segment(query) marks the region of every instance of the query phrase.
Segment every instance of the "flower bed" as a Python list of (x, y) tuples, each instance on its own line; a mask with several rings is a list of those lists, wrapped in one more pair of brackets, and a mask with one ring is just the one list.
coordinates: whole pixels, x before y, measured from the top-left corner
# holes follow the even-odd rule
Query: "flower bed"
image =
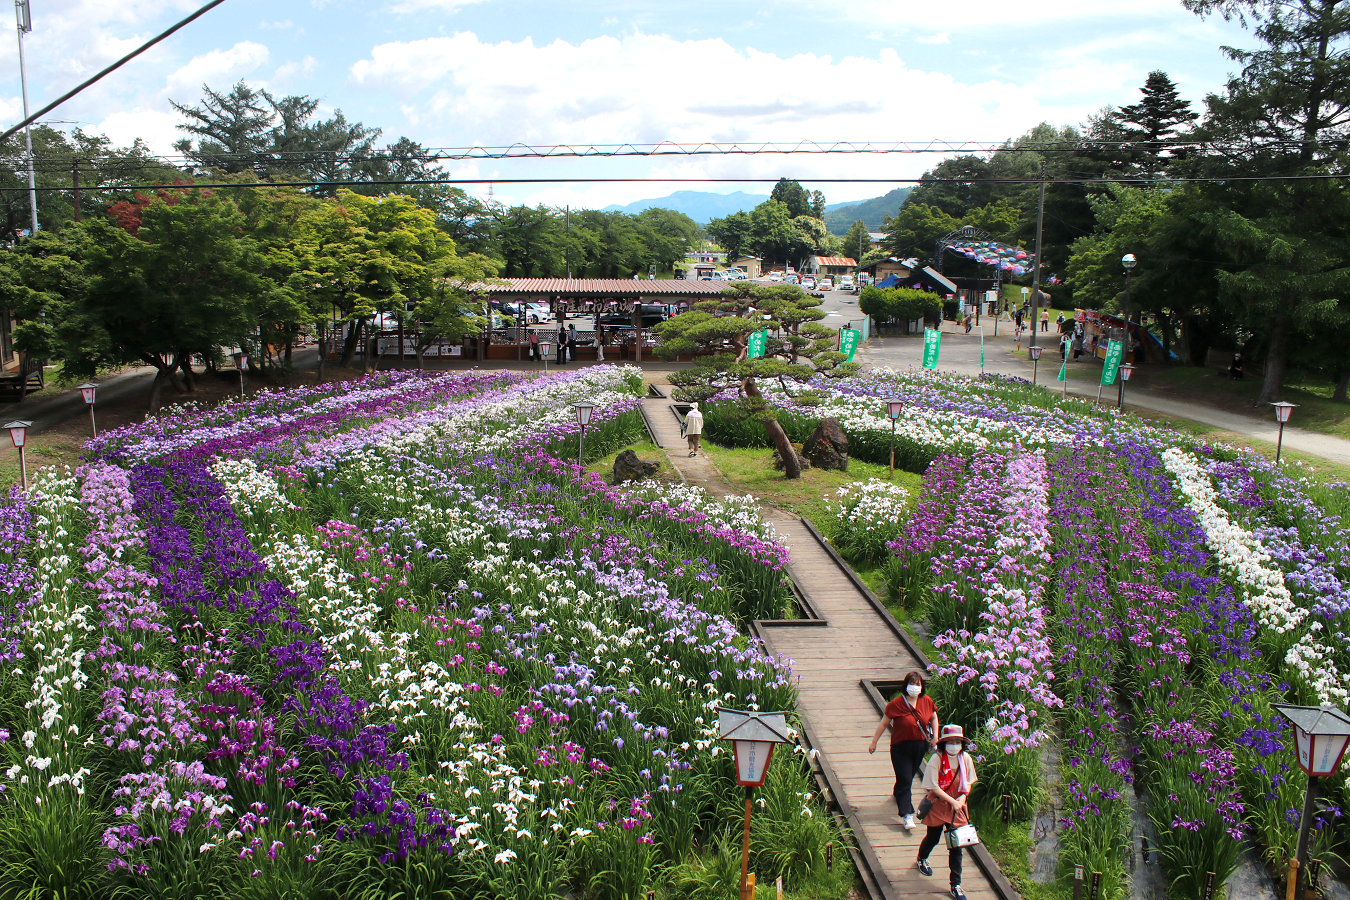
[[(792, 709), (795, 693), (790, 661), (767, 656), (739, 624), (788, 613), (785, 550), (748, 501), (720, 501), (689, 488), (611, 488), (571, 461), (580, 448), (570, 403), (584, 398), (598, 404), (584, 441), (589, 456), (600, 455), (641, 435), (633, 370), (598, 367), (544, 378), (476, 372), (446, 377), (386, 376), (336, 387), (270, 395), (220, 411), (182, 410), (106, 436), (91, 448), (98, 460), (74, 472), (48, 474), (4, 507), (7, 659), (0, 740), (7, 762), (0, 816), (4, 893), (32, 884), (45, 894), (165, 897), (411, 895), (636, 898), (740, 820), (722, 799), (732, 782), (731, 761), (716, 739), (716, 706)], [(756, 870), (795, 887), (824, 878), (823, 845), (841, 839), (817, 802), (803, 756), (785, 752), (776, 761), (753, 832)]]

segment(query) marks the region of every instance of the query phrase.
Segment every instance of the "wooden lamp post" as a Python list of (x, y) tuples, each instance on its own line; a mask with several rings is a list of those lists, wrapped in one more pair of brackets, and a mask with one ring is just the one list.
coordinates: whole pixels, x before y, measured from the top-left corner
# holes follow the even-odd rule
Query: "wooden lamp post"
[[(1033, 344), (1028, 351), (1029, 355), (1033, 362), (1033, 386), (1037, 384), (1038, 370), (1038, 365), (1042, 352), (1042, 347)], [(1034, 326), (1033, 328), (1033, 337), (1034, 335)]]
[(18, 449), (21, 467), (21, 482), (23, 489), (27, 491), (26, 463), (25, 450), (27, 430), (34, 424), (30, 421), (22, 420), (14, 420), (2, 427), (8, 429), (14, 446)]
[(1333, 706), (1309, 707), (1284, 704), (1271, 704), (1276, 712), (1293, 726), (1299, 765), (1309, 777), (1304, 809), (1300, 822), (1296, 858), (1292, 861), (1287, 896), (1291, 898), (1296, 894), (1300, 870), (1307, 871), (1310, 823), (1315, 814), (1318, 779), (1335, 775), (1350, 741), (1350, 716)]
[(586, 402), (573, 403), (580, 429), (578, 460), (578, 466), (584, 465), (584, 440), (585, 428), (590, 422), (595, 407), (594, 403)]
[(96, 438), (97, 434), (95, 415), (95, 402), (97, 385), (91, 382), (83, 384), (79, 386), (83, 401), (89, 409), (92, 436)]
[(1279, 463), (1282, 450), (1282, 442), (1284, 427), (1290, 419), (1292, 411), (1297, 405), (1286, 401), (1279, 401), (1272, 404), (1275, 408), (1276, 415), (1279, 426), (1279, 436), (1277, 444), (1277, 451), (1276, 462)]
[(748, 862), (750, 835), (750, 825), (754, 788), (763, 785), (775, 744), (790, 742), (785, 712), (750, 712), (719, 708), (719, 735), (722, 740), (730, 740), (733, 744), (738, 784), (745, 787), (745, 802), (740, 890), (740, 900), (753, 900), (753, 889), (748, 887)]
[(890, 453), (890, 476), (893, 481), (894, 474), (894, 453), (896, 426), (899, 418), (903, 410), (903, 401), (898, 398), (889, 398), (887, 401), (887, 415), (891, 422), (892, 426)]

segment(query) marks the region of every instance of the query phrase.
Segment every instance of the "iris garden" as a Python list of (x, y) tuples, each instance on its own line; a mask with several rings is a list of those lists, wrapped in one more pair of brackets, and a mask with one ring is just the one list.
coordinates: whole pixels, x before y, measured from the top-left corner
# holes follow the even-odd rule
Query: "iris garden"
[[(607, 366), (543, 377), (515, 372), (400, 374), (256, 396), (210, 409), (185, 408), (98, 437), (79, 470), (47, 470), (2, 508), (0, 893), (96, 897), (553, 897), (728, 896), (738, 877), (739, 796), (716, 732), (716, 707), (793, 709), (792, 661), (769, 656), (745, 631), (749, 619), (795, 616), (785, 550), (750, 498), (717, 498), (678, 483), (616, 488), (574, 464), (579, 437), (571, 403), (596, 403), (585, 446), (595, 459), (642, 439), (640, 372)], [(796, 389), (761, 388), (795, 441), (827, 415), (840, 419), (857, 458), (888, 461), (891, 426), (883, 399), (902, 397), (897, 459), (924, 478), (917, 494), (880, 480), (855, 483), (832, 498), (833, 540), (849, 558), (883, 568), (894, 600), (928, 625), (944, 721), (959, 721), (978, 739), (984, 802), (1058, 809), (1062, 880), (1078, 863), (1106, 874), (1108, 896), (1124, 896), (1134, 802), (1141, 804), (1175, 897), (1199, 897), (1206, 872), (1228, 877), (1248, 847), (1275, 870), (1294, 852), (1304, 783), (1273, 702), (1344, 705), (1350, 692), (1350, 564), (1343, 525), (1350, 491), (1246, 452), (1212, 445), (1012, 382), (880, 371)], [(808, 758), (798, 751), (776, 761), (754, 817), (753, 870), (803, 896), (844, 896), (853, 877), (842, 852), (827, 873), (824, 847), (846, 842), (817, 796)], [(731, 447), (763, 444), (729, 392), (705, 409), (708, 438)], [(1344, 850), (1342, 775), (1313, 830), (1318, 855)], [(1062, 762), (1053, 794), (1043, 782), (1043, 753), (1055, 744)]]

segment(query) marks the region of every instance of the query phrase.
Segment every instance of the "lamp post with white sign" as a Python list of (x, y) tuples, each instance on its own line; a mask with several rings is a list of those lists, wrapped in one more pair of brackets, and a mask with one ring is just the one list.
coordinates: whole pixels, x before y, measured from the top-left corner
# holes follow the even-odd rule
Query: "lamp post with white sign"
[(1272, 404), (1275, 408), (1276, 415), (1279, 426), (1279, 436), (1277, 444), (1277, 450), (1276, 463), (1279, 463), (1282, 450), (1282, 442), (1284, 427), (1290, 419), (1292, 411), (1297, 405), (1286, 401), (1279, 401)]
[(1295, 861), (1291, 862), (1290, 883), (1295, 886), (1290, 891), (1291, 896), (1295, 894), (1300, 871), (1307, 871), (1310, 824), (1316, 812), (1316, 799), (1319, 778), (1325, 778), (1335, 774), (1350, 742), (1350, 715), (1332, 706), (1310, 707), (1281, 704), (1271, 704), (1276, 712), (1293, 726), (1295, 734), (1295, 746), (1300, 766), (1309, 777), (1304, 809), (1300, 822)]
[(740, 900), (753, 900), (753, 893), (748, 888), (748, 863), (751, 814), (754, 788), (763, 785), (775, 745), (791, 741), (786, 723), (786, 714), (782, 712), (750, 712), (719, 708), (719, 738), (733, 742), (738, 785), (746, 787), (740, 889)]
[(896, 426), (903, 409), (903, 401), (897, 398), (887, 399), (887, 414), (892, 424), (892, 428), (890, 452), (890, 476), (893, 481), (894, 475), (894, 467)]
[(27, 431), (34, 423), (24, 420), (15, 420), (2, 427), (8, 429), (14, 446), (18, 449), (21, 467), (21, 482), (23, 489), (27, 490), (25, 447)]
[(96, 438), (97, 434), (94, 405), (95, 403), (97, 384), (91, 382), (83, 384), (79, 386), (83, 401), (89, 409), (92, 436)]

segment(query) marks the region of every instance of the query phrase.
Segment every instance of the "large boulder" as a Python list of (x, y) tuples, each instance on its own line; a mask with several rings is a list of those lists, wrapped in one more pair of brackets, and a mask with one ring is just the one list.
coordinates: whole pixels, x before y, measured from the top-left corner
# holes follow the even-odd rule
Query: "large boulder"
[(660, 468), (659, 462), (650, 462), (641, 460), (632, 449), (628, 449), (618, 454), (613, 465), (613, 482), (617, 484), (632, 481), (640, 481), (653, 477)]
[(826, 418), (821, 421), (815, 430), (804, 443), (803, 448), (805, 454), (816, 468), (847, 471), (848, 461), (848, 440), (836, 418)]

